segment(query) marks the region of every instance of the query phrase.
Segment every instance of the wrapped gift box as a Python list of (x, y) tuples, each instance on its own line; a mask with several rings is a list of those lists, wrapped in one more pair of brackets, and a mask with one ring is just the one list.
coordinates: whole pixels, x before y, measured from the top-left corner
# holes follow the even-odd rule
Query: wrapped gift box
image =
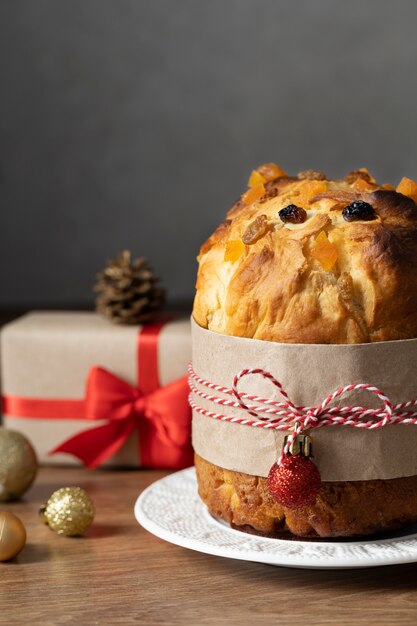
[[(186, 369), (191, 356), (190, 324), (188, 319), (166, 321), (141, 327), (114, 325), (93, 312), (32, 312), (5, 326), (0, 335), (3, 424), (21, 432), (29, 438), (43, 463), (80, 463), (79, 459), (92, 468), (99, 465), (164, 467), (177, 469), (192, 464), (192, 453), (190, 441), (191, 416), (187, 401)], [(57, 447), (60, 453), (50, 454)]]

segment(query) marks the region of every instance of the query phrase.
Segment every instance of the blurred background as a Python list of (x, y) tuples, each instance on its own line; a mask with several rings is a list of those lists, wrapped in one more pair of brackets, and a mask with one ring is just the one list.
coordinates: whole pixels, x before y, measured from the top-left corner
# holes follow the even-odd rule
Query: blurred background
[(129, 247), (135, 255), (147, 256), (169, 290), (170, 303), (190, 303), (193, 295), (198, 248), (223, 217), (225, 210), (245, 188), (250, 169), (264, 161), (274, 161), (291, 173), (312, 167), (340, 177), (352, 169), (366, 166), (382, 182), (397, 182), (401, 176), (417, 177), (417, 4), (413, 1), (255, 0), (1, 0), (0, 11), (0, 310), (49, 307), (92, 307), (92, 284), (106, 259)]

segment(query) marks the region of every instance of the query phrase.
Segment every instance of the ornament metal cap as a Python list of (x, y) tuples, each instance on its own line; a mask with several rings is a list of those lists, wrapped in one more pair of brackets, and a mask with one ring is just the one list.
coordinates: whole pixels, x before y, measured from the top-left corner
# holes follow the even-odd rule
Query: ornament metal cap
[[(307, 435), (297, 435), (290, 445), (289, 452), (292, 456), (299, 455), (306, 457), (310, 457), (313, 456), (312, 447), (312, 443), (311, 438)], [(287, 445), (290, 435), (286, 435), (284, 440), (283, 449)]]
[(47, 507), (47, 503), (43, 503), (40, 508), (38, 512), (40, 518), (42, 522), (46, 525), (48, 525), (48, 520), (46, 514)]

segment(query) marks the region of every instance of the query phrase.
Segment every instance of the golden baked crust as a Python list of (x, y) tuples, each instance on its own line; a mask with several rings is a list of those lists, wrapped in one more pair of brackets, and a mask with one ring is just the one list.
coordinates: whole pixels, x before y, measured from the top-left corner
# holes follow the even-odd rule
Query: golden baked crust
[(269, 493), (266, 479), (220, 468), (196, 455), (195, 460), (200, 496), (212, 514), (216, 517), (225, 520), (233, 526), (268, 536), (281, 536), (285, 531), (303, 537), (328, 537), (363, 536), (392, 530), (417, 523), (417, 476), (384, 480), (345, 482), (324, 482), (314, 504), (306, 507), (294, 510), (286, 509), (273, 500)]
[[(413, 199), (384, 186), (377, 185), (366, 171), (353, 172), (343, 180), (325, 180), (322, 174), (309, 171), (301, 174), (301, 178), (281, 177), (266, 183), (264, 196), (252, 203), (246, 204), (242, 198), (228, 211), (227, 218), (201, 248), (193, 314), (196, 321), (202, 327), (229, 335), (291, 343), (357, 343), (417, 337), (417, 207)], [(370, 221), (344, 221), (342, 209), (358, 199), (373, 205), (377, 218)], [(323, 262), (313, 255), (317, 237), (323, 231), (338, 256), (332, 269), (324, 269)], [(293, 203), (307, 211), (307, 220), (300, 224), (284, 224), (278, 216), (279, 210)], [(252, 243), (242, 243), (248, 228), (261, 215), (260, 238)], [(237, 246), (231, 261), (224, 258), (229, 244)]]

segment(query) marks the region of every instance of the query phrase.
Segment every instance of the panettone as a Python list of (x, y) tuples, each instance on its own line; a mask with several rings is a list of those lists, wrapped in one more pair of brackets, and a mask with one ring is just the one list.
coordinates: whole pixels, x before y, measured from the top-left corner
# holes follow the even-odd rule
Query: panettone
[[(226, 219), (201, 248), (193, 316), (200, 327), (227, 335), (286, 343), (309, 344), (351, 344), (417, 338), (417, 185), (405, 177), (395, 189), (390, 184), (378, 185), (366, 169), (351, 172), (342, 180), (328, 180), (324, 174), (309, 170), (290, 178), (276, 164), (265, 164), (253, 172), (249, 180), (249, 188), (229, 210)], [(329, 537), (363, 535), (384, 531), (417, 522), (417, 476), (383, 480), (324, 483), (314, 504), (292, 511), (274, 502), (268, 491), (266, 479), (221, 468), (196, 455), (196, 464), (200, 495), (212, 513), (235, 526), (270, 535), (289, 531), (296, 535)]]

